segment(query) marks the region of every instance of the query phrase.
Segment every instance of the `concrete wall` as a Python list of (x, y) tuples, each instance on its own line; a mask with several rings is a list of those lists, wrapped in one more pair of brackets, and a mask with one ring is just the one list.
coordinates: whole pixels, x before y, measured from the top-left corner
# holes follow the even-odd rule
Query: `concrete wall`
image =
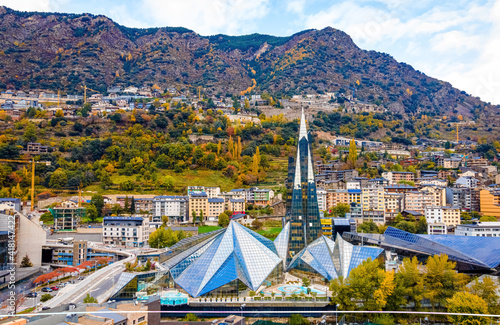
[(34, 267), (41, 266), (42, 256), (42, 247), (46, 242), (46, 238), (47, 234), (45, 230), (38, 224), (29, 219), (23, 215), (19, 215), (19, 234), (16, 234), (18, 243), (18, 250), (17, 257), (16, 261), (17, 267), (20, 267), (23, 257), (27, 255), (30, 259)]

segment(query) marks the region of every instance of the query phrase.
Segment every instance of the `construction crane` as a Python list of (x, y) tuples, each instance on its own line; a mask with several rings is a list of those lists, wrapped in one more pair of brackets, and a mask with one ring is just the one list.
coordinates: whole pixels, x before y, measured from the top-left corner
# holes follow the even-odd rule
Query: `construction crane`
[(456, 133), (458, 134), (456, 134), (457, 138), (457, 146), (459, 143), (459, 124), (457, 123), (456, 125), (457, 129)]
[(98, 91), (88, 87), (84, 84), (85, 85), (81, 86), (84, 90), (84, 102), (85, 104), (87, 102), (87, 98), (86, 94), (87, 90), (89, 90), (94, 92), (101, 93)]
[(15, 163), (28, 164), (32, 163), (32, 174), (31, 195), (31, 211), (34, 211), (35, 203), (35, 164), (39, 164), (42, 163), (48, 165), (52, 164), (48, 161), (35, 161), (34, 159), (30, 160), (26, 160), (8, 159), (0, 159), (0, 162), (4, 162), (8, 163), (10, 162)]

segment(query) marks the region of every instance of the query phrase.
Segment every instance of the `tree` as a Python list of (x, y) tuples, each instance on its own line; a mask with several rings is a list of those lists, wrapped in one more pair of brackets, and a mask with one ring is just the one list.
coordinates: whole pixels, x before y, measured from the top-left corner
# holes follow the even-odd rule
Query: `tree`
[(404, 258), (402, 263), (395, 275), (395, 285), (396, 283), (394, 294), (389, 297), (387, 309), (392, 310), (399, 310), (400, 306), (404, 306), (409, 304), (414, 306), (417, 310), (420, 306), (422, 298), (423, 300), (424, 288), (424, 278), (420, 273), (421, 265), (416, 257), (411, 258)]
[(32, 123), (28, 123), (28, 124), (23, 135), (23, 138), (25, 142), (35, 142), (37, 139), (38, 138), (37, 133), (37, 127)]
[[(488, 307), (486, 301), (480, 297), (474, 294), (467, 292), (456, 292), (451, 298), (447, 299), (447, 311), (450, 313), (482, 314), (488, 314)], [(448, 315), (448, 319), (452, 324), (471, 325), (476, 325), (487, 324), (487, 318), (483, 317), (476, 317), (457, 315)]]
[(58, 168), (52, 173), (50, 177), (49, 186), (52, 188), (60, 188), (66, 186), (68, 179), (67, 174), (65, 170), (61, 168)]
[(416, 225), (416, 233), (419, 234), (426, 234), (427, 232), (427, 224), (426, 219), (423, 215), (419, 220)]
[(98, 217), (101, 217), (103, 212), (104, 205), (104, 198), (102, 195), (96, 194), (92, 196), (90, 204), (95, 206), (96, 210), (97, 208)]
[(349, 161), (352, 168), (356, 168), (355, 167), (357, 160), (357, 151), (356, 144), (354, 139), (351, 139), (349, 147), (348, 161)]
[(255, 153), (253, 156), (252, 167), (252, 173), (255, 173), (253, 174), (258, 175), (261, 159), (259, 148), (258, 146)]
[(249, 296), (252, 297), (254, 297), (256, 295), (255, 290), (254, 292), (253, 290), (249, 292)]
[(300, 314), (292, 314), (288, 322), (289, 325), (309, 325), (310, 323), (309, 321)]
[(416, 225), (414, 222), (403, 220), (395, 225), (396, 228), (412, 233), (416, 233), (417, 227), (416, 229)]
[(337, 217), (345, 218), (346, 212), (347, 214), (350, 210), (350, 205), (346, 203), (340, 203), (335, 206), (336, 207), (331, 208), (331, 214), (332, 214)]
[(490, 314), (497, 314), (500, 310), (500, 306), (498, 302), (499, 300), (499, 296), (497, 293), (499, 288), (491, 277), (485, 276), (480, 280), (476, 278), (473, 283), (469, 288), (469, 292), (480, 297), (486, 302), (488, 306), (488, 310)]
[(428, 258), (426, 264), (426, 271), (424, 274), (424, 284), (427, 289), (424, 296), (429, 299), (433, 308), (445, 305), (447, 300), (453, 296), (455, 292), (464, 288), (468, 280), (466, 275), (456, 272), (455, 269), (456, 263), (449, 261), (447, 255), (435, 255)]
[(229, 225), (230, 219), (229, 221), (229, 216), (224, 213), (221, 213), (218, 218), (218, 225), (221, 227), (226, 227)]
[(23, 258), (21, 262), (21, 263), (20, 267), (23, 268), (28, 267), (32, 267), (33, 265), (31, 261), (30, 260), (30, 259), (27, 254), (23, 257)]
[(93, 204), (90, 204), (86, 209), (86, 215), (90, 222), (95, 222), (99, 216), (97, 209)]
[(45, 302), (53, 298), (54, 297), (50, 294), (43, 294), (40, 299), (41, 302)]
[(187, 313), (183, 319), (181, 320), (187, 322), (187, 321), (191, 321), (196, 322), (194, 321), (199, 321), (199, 319), (196, 315), (192, 313), (188, 313), (188, 315)]
[(192, 212), (192, 216), (193, 224), (196, 223), (197, 217), (196, 211), (194, 209)]
[(133, 214), (135, 214), (136, 210), (135, 204), (135, 200), (133, 196), (131, 199), (130, 209), (130, 213)]
[(252, 226), (255, 230), (259, 230), (262, 229), (263, 225), (263, 223), (257, 219), (256, 219), (252, 222)]
[(492, 216), (483, 216), (478, 220), (481, 222), (494, 222), (498, 221), (496, 217)]
[(237, 152), (235, 156), (237, 156), (234, 158), (238, 159), (241, 158), (242, 148), (241, 137), (238, 136), (237, 148)]
[(130, 201), (127, 195), (126, 196), (124, 200), (124, 208), (125, 212), (130, 210)]
[(303, 277), (302, 280), (302, 286), (307, 288), (309, 287), (311, 283), (309, 278), (305, 277)]
[(90, 297), (90, 293), (87, 293), (86, 297), (83, 299), (83, 303), (98, 303), (97, 299), (91, 296)]

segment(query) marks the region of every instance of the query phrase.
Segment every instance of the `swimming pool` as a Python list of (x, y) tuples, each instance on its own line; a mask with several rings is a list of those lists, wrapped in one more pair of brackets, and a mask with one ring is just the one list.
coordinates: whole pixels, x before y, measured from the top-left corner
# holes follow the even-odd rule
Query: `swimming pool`
[(173, 291), (170, 291), (166, 292), (162, 292), (160, 296), (160, 300), (162, 305), (173, 305), (171, 306), (187, 304), (188, 300), (188, 296), (185, 294), (179, 292)]
[[(294, 293), (299, 294), (302, 292), (307, 293), (307, 290), (308, 288), (300, 286), (294, 285), (287, 285), (278, 288), (278, 291), (288, 293), (286, 294), (290, 294)], [(311, 292), (314, 292), (318, 294), (325, 294), (325, 292), (324, 291), (316, 290), (318, 289), (309, 288)]]

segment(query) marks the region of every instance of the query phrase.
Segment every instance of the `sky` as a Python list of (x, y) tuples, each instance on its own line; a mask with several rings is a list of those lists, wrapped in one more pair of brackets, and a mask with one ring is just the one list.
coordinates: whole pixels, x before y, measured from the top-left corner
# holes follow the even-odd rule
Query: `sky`
[(347, 32), (360, 48), (388, 53), (398, 61), (407, 63), (429, 76), (450, 82), (454, 86), (487, 102), (500, 104), (500, 0), (352, 0), (173, 0), (0, 0), (0, 4), (17, 10), (30, 11), (47, 11), (101, 14), (109, 17), (120, 24), (130, 27), (146, 27), (183, 26), (203, 35), (223, 34), (238, 35), (258, 33), (280, 36), (287, 36), (305, 29), (321, 29), (329, 26)]

